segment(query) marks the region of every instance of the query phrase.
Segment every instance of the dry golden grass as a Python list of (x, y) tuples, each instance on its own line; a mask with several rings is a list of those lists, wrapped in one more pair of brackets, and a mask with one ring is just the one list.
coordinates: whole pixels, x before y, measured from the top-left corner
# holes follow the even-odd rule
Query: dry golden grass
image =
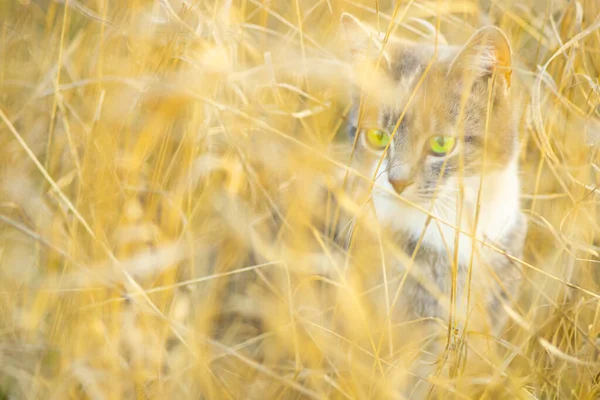
[[(339, 25), (341, 12), (349, 12), (373, 26), (387, 29), (394, 15), (398, 35), (408, 37), (431, 36), (439, 24), (442, 40), (460, 44), (480, 25), (493, 22), (507, 32), (515, 52), (514, 90), (521, 90), (523, 206), (530, 222), (526, 256), (521, 263), (527, 282), (500, 345), (504, 351), (490, 362), (490, 373), (474, 380), (459, 372), (453, 379), (437, 379), (441, 398), (599, 398), (600, 225), (597, 190), (600, 183), (600, 3), (596, 0), (562, 1), (392, 0), (1, 0), (0, 15), (0, 398), (64, 399), (177, 398), (203, 399), (400, 398), (394, 389), (407, 375), (404, 367), (418, 346), (404, 338), (412, 325), (394, 326), (373, 309), (372, 294), (383, 295), (371, 278), (381, 271), (379, 237), (362, 198), (342, 192), (343, 175), (358, 176), (346, 170), (348, 141), (344, 129), (350, 83)], [(358, 216), (374, 241), (352, 242), (350, 253), (332, 240), (341, 213)]]

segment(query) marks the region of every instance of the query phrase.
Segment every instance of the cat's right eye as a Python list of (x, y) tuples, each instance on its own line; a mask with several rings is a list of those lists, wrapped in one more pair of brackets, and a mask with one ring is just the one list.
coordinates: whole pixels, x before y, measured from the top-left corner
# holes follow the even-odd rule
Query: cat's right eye
[(366, 140), (369, 146), (376, 150), (382, 150), (389, 144), (390, 136), (388, 132), (380, 129), (369, 129), (366, 133)]
[(456, 144), (456, 138), (452, 136), (432, 136), (428, 142), (430, 147), (430, 151), (433, 155), (438, 156), (444, 156), (451, 152), (454, 148)]

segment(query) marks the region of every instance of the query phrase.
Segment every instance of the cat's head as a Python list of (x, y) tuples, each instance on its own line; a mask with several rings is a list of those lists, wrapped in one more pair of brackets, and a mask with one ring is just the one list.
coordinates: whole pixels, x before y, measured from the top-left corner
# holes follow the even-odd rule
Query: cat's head
[(509, 98), (511, 55), (510, 45), (506, 37), (497, 27), (486, 27), (478, 30), (463, 47), (438, 46), (437, 52), (432, 45), (408, 43), (390, 38), (384, 45), (382, 38), (375, 35), (352, 17), (346, 16), (342, 19), (350, 35), (350, 46), (361, 89), (355, 91), (349, 126), (351, 136), (359, 135), (357, 142), (359, 153), (372, 159), (372, 166), (382, 160), (376, 179), (392, 186), (396, 192), (413, 202), (423, 203), (449, 192), (456, 192), (459, 182), (480, 175), (485, 161), (485, 171), (501, 170), (514, 160), (517, 149), (517, 136)]

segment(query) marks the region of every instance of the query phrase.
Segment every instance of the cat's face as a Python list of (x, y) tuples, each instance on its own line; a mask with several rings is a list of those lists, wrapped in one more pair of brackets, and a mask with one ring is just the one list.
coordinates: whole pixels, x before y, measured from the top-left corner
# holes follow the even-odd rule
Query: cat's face
[[(510, 79), (503, 70), (493, 68), (510, 66), (510, 49), (503, 35), (493, 30), (477, 38), (476, 34), (465, 47), (441, 49), (432, 63), (433, 49), (428, 47), (393, 43), (386, 50), (387, 59), (380, 63), (380, 79), (386, 86), (384, 95), (363, 94), (362, 101), (355, 101), (350, 133), (359, 135), (358, 144), (361, 154), (371, 158), (374, 166), (381, 162), (377, 175), (377, 182), (394, 190), (403, 197), (415, 203), (428, 203), (433, 197), (442, 198), (456, 193), (461, 182), (478, 181), (484, 161), (486, 172), (505, 168), (514, 157), (517, 147), (508, 89)], [(372, 61), (363, 57), (359, 62), (366, 63)]]

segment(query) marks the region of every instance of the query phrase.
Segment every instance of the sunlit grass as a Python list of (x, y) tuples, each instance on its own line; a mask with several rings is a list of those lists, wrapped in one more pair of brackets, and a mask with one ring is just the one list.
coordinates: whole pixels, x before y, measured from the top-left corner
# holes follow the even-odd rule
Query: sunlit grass
[[(596, 1), (413, 1), (273, 0), (202, 1), (14, 0), (0, 2), (0, 398), (206, 398), (210, 399), (401, 398), (398, 389), (411, 381), (408, 368), (422, 344), (447, 331), (440, 321), (413, 321), (397, 324), (385, 317), (401, 277), (384, 275), (383, 256), (394, 239), (377, 225), (364, 192), (372, 180), (355, 165), (347, 168), (352, 145), (344, 131), (352, 82), (339, 18), (344, 11), (384, 32), (395, 18), (394, 36), (433, 41), (439, 24), (439, 42), (461, 44), (482, 24), (496, 24), (510, 36), (514, 54), (513, 88), (518, 94), (521, 134), (522, 204), (530, 224), (524, 260), (516, 260), (526, 277), (522, 297), (509, 309), (510, 321), (485, 374), (474, 378), (461, 366), (455, 378), (433, 377), (442, 398), (595, 398), (599, 397), (600, 351), (599, 228), (597, 188), (600, 184), (600, 82), (600, 4)], [(353, 228), (355, 235), (349, 243), (334, 238)]]

